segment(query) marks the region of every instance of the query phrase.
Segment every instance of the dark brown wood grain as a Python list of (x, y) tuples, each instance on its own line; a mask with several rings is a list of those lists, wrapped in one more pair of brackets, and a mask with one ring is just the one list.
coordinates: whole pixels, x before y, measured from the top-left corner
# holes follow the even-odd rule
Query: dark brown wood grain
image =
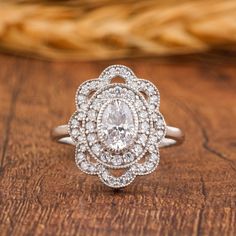
[[(0, 62), (0, 235), (99, 235), (103, 236), (110, 235), (236, 235), (236, 68), (236, 64), (222, 61), (208, 62), (204, 59), (191, 62), (187, 60), (182, 62), (149, 60), (67, 63), (52, 63), (1, 55)], [(161, 150), (161, 162), (154, 174), (138, 178), (129, 186), (119, 191), (112, 190), (102, 184), (97, 177), (89, 176), (80, 172), (74, 162), (74, 148), (53, 143), (50, 139), (50, 129), (56, 125), (65, 124), (75, 109), (74, 100), (75, 91), (81, 82), (95, 77), (107, 66), (116, 63), (121, 63), (130, 66), (138, 76), (149, 79), (157, 85), (161, 94), (161, 110), (168, 123), (182, 128), (186, 135), (186, 142), (181, 146)]]

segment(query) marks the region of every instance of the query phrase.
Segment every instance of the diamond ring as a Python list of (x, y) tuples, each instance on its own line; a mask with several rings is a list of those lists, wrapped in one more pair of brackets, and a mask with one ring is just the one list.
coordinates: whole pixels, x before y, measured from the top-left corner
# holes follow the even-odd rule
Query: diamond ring
[[(159, 90), (149, 81), (137, 78), (133, 71), (127, 67), (122, 65), (112, 65), (105, 69), (98, 78), (84, 82), (78, 89), (76, 93), (76, 111), (69, 121), (68, 125), (61, 125), (52, 130), (52, 138), (62, 143), (71, 144), (76, 145), (75, 157), (75, 161), (80, 170), (88, 174), (97, 175), (104, 184), (113, 188), (118, 188), (127, 186), (134, 180), (136, 176), (149, 174), (155, 170), (159, 163), (159, 147), (166, 147), (182, 143), (184, 136), (180, 129), (173, 127), (167, 126), (163, 117), (159, 110), (160, 102)], [(121, 78), (124, 82), (120, 83), (112, 82), (115, 77)]]

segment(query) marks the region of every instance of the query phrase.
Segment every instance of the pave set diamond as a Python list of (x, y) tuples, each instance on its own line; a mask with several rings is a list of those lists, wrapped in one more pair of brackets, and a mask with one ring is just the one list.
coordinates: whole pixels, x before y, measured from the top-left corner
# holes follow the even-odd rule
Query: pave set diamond
[[(166, 133), (166, 125), (163, 117), (159, 111), (159, 92), (153, 84), (146, 80), (138, 79), (130, 69), (124, 66), (118, 65), (108, 67), (104, 70), (98, 79), (87, 81), (78, 88), (76, 95), (76, 104), (77, 110), (72, 116), (69, 122), (69, 133), (76, 146), (76, 153), (75, 158), (77, 166), (85, 173), (99, 176), (103, 183), (114, 188), (124, 187), (131, 183), (137, 175), (144, 175), (153, 172), (159, 163), (159, 152), (158, 145), (164, 137)], [(110, 169), (123, 169), (123, 174), (117, 177), (111, 173)], [(124, 83), (112, 83), (112, 79), (116, 77), (120, 77), (124, 79)]]

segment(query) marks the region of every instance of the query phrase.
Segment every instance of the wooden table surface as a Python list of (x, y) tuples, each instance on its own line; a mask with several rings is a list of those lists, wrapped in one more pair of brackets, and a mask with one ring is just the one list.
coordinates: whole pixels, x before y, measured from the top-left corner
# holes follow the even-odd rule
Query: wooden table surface
[[(0, 55), (0, 235), (71, 235), (102, 235), (148, 235), (236, 235), (236, 67), (236, 63), (229, 63), (222, 60), (210, 62), (205, 60), (161, 61), (153, 59), (126, 60), (103, 62), (53, 63), (4, 55)], [(98, 76), (105, 67), (116, 62), (130, 66), (138, 76), (149, 79), (157, 85), (161, 94), (161, 110), (168, 123), (182, 128), (186, 135), (186, 142), (181, 146), (161, 150), (161, 161), (159, 167), (153, 174), (138, 178), (129, 186), (119, 191), (112, 190), (102, 184), (96, 176), (88, 176), (79, 171), (74, 162), (74, 150), (72, 146), (61, 145), (50, 141), (50, 129), (56, 125), (66, 123), (75, 109), (74, 100), (75, 91), (81, 82)]]

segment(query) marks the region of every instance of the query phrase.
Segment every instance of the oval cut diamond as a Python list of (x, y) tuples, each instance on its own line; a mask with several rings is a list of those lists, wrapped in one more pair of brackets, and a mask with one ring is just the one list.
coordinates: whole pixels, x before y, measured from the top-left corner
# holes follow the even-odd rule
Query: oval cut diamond
[(108, 147), (115, 151), (119, 151), (127, 147), (132, 143), (135, 133), (135, 123), (134, 112), (124, 100), (116, 99), (108, 103), (102, 111), (100, 123), (100, 133), (105, 144)]

